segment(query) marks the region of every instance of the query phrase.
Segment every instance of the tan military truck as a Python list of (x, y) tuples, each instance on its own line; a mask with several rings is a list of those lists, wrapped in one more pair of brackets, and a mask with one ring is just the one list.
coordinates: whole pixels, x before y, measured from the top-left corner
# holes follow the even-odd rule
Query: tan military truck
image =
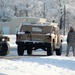
[(30, 55), (32, 55), (32, 50), (38, 50), (40, 48), (45, 51), (46, 51), (48, 56), (53, 54), (54, 51), (56, 51), (56, 55), (61, 55), (62, 39), (61, 40), (59, 29), (60, 31), (58, 24), (56, 23), (52, 23), (42, 22), (41, 20), (39, 21), (34, 21), (35, 19), (33, 21), (33, 17), (31, 20), (28, 18), (24, 20), (21, 24), (19, 28), (19, 30), (16, 34), (16, 38), (17, 50), (18, 55), (24, 55), (24, 51), (27, 50), (27, 54)]
[(10, 38), (8, 36), (4, 36), (0, 30), (0, 56), (4, 56), (10, 53), (9, 52), (10, 48), (9, 50), (10, 47), (8, 43), (9, 40), (10, 42)]

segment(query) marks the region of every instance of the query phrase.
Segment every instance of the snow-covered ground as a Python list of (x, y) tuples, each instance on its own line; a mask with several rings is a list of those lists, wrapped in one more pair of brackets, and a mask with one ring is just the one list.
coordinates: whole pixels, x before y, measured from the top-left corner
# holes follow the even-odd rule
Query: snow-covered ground
[[(28, 58), (22, 57), (24, 58), (10, 60), (6, 59), (0, 59), (0, 75), (15, 75), (13, 74), (18, 75), (42, 75), (40, 74), (45, 75), (75, 75), (75, 57), (72, 56), (72, 55), (68, 57), (64, 56), (66, 55), (58, 56), (52, 55), (54, 56), (49, 56), (41, 57), (43, 56), (39, 57), (32, 57)], [(10, 44), (12, 46), (16, 46), (15, 42), (12, 40), (15, 40), (15, 38), (12, 34), (10, 37), (12, 37), (10, 41), (11, 41)], [(63, 42), (63, 45), (66, 45), (66, 42)], [(63, 46), (63, 50), (65, 50), (66, 47)], [(66, 41), (65, 36), (64, 39), (63, 37), (64, 41)]]

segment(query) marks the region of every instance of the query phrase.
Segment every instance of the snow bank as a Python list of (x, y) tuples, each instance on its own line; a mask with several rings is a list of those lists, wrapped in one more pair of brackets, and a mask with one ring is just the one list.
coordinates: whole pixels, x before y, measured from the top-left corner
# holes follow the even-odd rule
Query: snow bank
[(35, 58), (37, 57), (29, 58), (23, 58), (14, 60), (10, 60), (0, 59), (0, 75), (15, 75), (13, 74), (18, 75), (42, 75), (40, 74), (45, 75), (75, 75), (75, 58), (73, 57), (71, 57), (67, 58), (69, 57), (55, 56), (48, 56), (46, 57), (41, 57)]

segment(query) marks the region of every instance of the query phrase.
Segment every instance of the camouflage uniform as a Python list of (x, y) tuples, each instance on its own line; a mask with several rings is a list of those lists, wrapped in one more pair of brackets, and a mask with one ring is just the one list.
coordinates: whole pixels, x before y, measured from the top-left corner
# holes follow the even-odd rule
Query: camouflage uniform
[(75, 55), (75, 32), (73, 28), (74, 27), (70, 27), (70, 31), (68, 32), (67, 41), (67, 47), (66, 56), (68, 56), (70, 47), (72, 47), (73, 55), (74, 57)]

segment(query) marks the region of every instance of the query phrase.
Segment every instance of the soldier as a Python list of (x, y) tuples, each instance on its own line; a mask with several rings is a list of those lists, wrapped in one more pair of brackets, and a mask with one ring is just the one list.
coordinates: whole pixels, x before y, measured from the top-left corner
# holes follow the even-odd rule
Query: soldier
[(66, 56), (70, 55), (69, 54), (69, 50), (71, 46), (72, 47), (73, 55), (74, 57), (75, 55), (75, 32), (73, 27), (70, 27), (70, 29), (67, 36), (67, 47)]

